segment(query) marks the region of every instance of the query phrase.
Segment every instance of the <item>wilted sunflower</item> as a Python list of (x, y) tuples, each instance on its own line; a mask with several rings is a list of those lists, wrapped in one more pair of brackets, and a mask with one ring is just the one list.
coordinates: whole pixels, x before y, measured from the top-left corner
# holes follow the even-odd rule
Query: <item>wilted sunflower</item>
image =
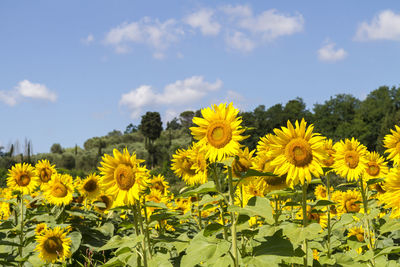
[(396, 125), (395, 126), (395, 130), (391, 129), (391, 134), (386, 135), (383, 141), (385, 149), (386, 148), (387, 148), (384, 152), (389, 154), (387, 157), (388, 159), (393, 161), (396, 166), (400, 165), (400, 127)]
[(385, 204), (385, 208), (391, 208), (392, 210), (390, 216), (392, 218), (400, 218), (400, 169), (396, 168), (392, 168), (388, 174), (385, 180), (384, 186), (384, 190), (386, 190), (387, 191), (380, 196), (380, 201), (384, 203)]
[(25, 163), (21, 164), (22, 163), (17, 163), (9, 170), (8, 175), (7, 182), (7, 186), (13, 190), (20, 191), (24, 194), (29, 194), (34, 191), (39, 184), (39, 179), (37, 176), (36, 170), (29, 164)]
[(164, 176), (160, 174), (156, 176), (153, 176), (150, 182), (150, 187), (155, 189), (156, 190), (160, 191), (163, 195), (168, 195), (169, 183), (166, 181)]
[(139, 198), (139, 196), (148, 185), (149, 181), (149, 171), (145, 168), (147, 167), (139, 165), (145, 160), (137, 159), (135, 153), (129, 154), (128, 150), (125, 148), (122, 154), (116, 149), (113, 150), (113, 157), (107, 154), (104, 155), (100, 164), (103, 165), (99, 169), (101, 172), (102, 177), (101, 181), (101, 185), (106, 195), (110, 195), (114, 200), (113, 206), (133, 205)]
[(273, 159), (270, 163), (274, 168), (274, 173), (280, 176), (287, 174), (287, 184), (292, 187), (299, 183), (304, 184), (306, 179), (309, 183), (313, 176), (318, 177), (323, 174), (321, 162), (326, 156), (322, 146), (323, 144), (324, 137), (313, 132), (313, 125), (306, 127), (306, 123), (303, 118), (300, 123), (296, 120), (295, 125), (295, 129), (290, 121), (287, 122), (287, 128), (283, 127), (281, 129), (274, 129), (276, 136), (273, 135), (270, 137), (271, 141), (270, 150), (269, 152)]
[(57, 261), (65, 261), (66, 258), (70, 257), (70, 253), (71, 239), (67, 237), (68, 229), (65, 233), (64, 230), (59, 227), (55, 227), (54, 229), (47, 228), (43, 233), (35, 237), (37, 244), (35, 250), (39, 252), (39, 257), (44, 261), (48, 263), (53, 263)]
[(387, 164), (382, 156), (381, 156), (376, 152), (368, 152), (366, 157), (368, 161), (367, 163), (367, 167), (364, 173), (364, 177), (367, 180), (375, 178), (383, 178), (387, 176), (388, 170)]
[(46, 159), (42, 160), (39, 160), (35, 166), (35, 168), (40, 179), (41, 184), (44, 183), (48, 183), (49, 179), (50, 180), (53, 173), (56, 173), (55, 166), (56, 165), (51, 165), (49, 161)]
[(72, 177), (67, 174), (62, 174), (54, 173), (51, 179), (48, 183), (43, 185), (43, 194), (48, 202), (55, 205), (66, 205), (72, 202), (74, 189), (73, 186)]
[(80, 194), (90, 200), (97, 198), (100, 194), (101, 192), (100, 185), (100, 181), (101, 177), (98, 175), (94, 173), (87, 175), (87, 178), (80, 182), (79, 187), (77, 188)]
[(341, 141), (336, 143), (333, 148), (336, 152), (333, 167), (336, 173), (343, 177), (347, 178), (348, 181), (356, 180), (360, 177), (367, 167), (367, 162), (366, 155), (367, 151), (365, 146), (355, 139), (353, 137), (351, 140), (347, 139)]
[(200, 110), (203, 118), (197, 117), (193, 117), (193, 123), (199, 126), (195, 127), (191, 127), (190, 129), (195, 139), (198, 140), (205, 152), (206, 159), (209, 159), (211, 162), (220, 161), (228, 157), (236, 155), (240, 147), (239, 142), (246, 138), (240, 135), (245, 131), (240, 125), (242, 121), (241, 117), (237, 117), (239, 110), (233, 107), (231, 102), (227, 107), (226, 104), (215, 105), (211, 108), (207, 108)]

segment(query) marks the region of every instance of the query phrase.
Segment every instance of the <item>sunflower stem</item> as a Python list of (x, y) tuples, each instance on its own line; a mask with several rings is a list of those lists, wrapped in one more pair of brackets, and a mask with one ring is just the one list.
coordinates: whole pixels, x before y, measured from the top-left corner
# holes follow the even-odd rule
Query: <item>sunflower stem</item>
[[(139, 236), (140, 234), (138, 223), (138, 217), (136, 205), (133, 205), (132, 208), (133, 214), (133, 218), (135, 230), (136, 236)], [(137, 265), (140, 266), (141, 266), (141, 258), (145, 258), (143, 256), (141, 257), (137, 257)]]
[(201, 231), (203, 227), (202, 226), (202, 220), (200, 206), (200, 196), (198, 193), (196, 194), (198, 209), (197, 208), (198, 212), (198, 220), (200, 231)]
[[(23, 249), (24, 233), (23, 229), (24, 225), (24, 223), (23, 206), (23, 195), (21, 192), (20, 203), (20, 214), (21, 218), (20, 223), (20, 238), (19, 255), (22, 260)], [(23, 262), (21, 260), (19, 263), (20, 266), (23, 266)]]
[[(327, 248), (328, 251), (327, 252), (328, 258), (331, 258), (331, 220), (331, 212), (330, 205), (327, 205), (327, 220), (328, 218), (327, 227), (328, 232), (327, 241), (328, 241)], [(332, 200), (331, 199), (330, 188), (330, 174), (329, 172), (326, 176), (327, 182), (327, 191), (328, 201)]]
[(226, 205), (227, 204), (225, 200), (225, 195), (224, 197), (222, 190), (221, 192), (221, 187), (219, 181), (216, 168), (217, 168), (216, 164), (214, 162), (213, 166), (214, 176), (213, 175), (214, 180), (217, 190), (223, 197), (224, 201), (221, 200), (219, 201), (221, 218), (223, 226), (224, 226), (223, 228), (224, 232), (223, 233), (224, 239), (228, 241), (228, 234), (227, 229), (225, 226), (225, 221), (223, 213), (224, 213), (224, 209), (223, 202), (225, 201)]
[(148, 243), (149, 255), (150, 259), (152, 259), (152, 253), (150, 237), (148, 225), (149, 224), (148, 221), (147, 209), (145, 205), (144, 206), (145, 202), (145, 199), (143, 199), (144, 214), (146, 227), (145, 230), (147, 242)]
[(140, 200), (136, 202), (137, 216), (140, 228), (141, 233), (144, 237), (144, 239), (142, 241), (142, 248), (143, 252), (144, 266), (147, 267), (147, 257), (146, 240), (147, 239), (146, 236), (147, 236), (144, 230), (142, 217), (141, 210)]
[[(303, 227), (304, 229), (307, 225), (307, 187), (308, 185), (306, 181), (304, 181), (304, 183), (302, 186), (302, 204), (303, 222)], [(304, 261), (304, 266), (307, 267), (308, 265), (308, 245), (307, 238), (305, 238), (304, 243), (304, 250), (305, 254)]]
[(278, 196), (275, 195), (274, 197), (275, 203), (275, 215), (274, 213), (275, 221), (275, 226), (278, 226), (280, 213), (279, 208), (279, 200)]
[[(238, 265), (238, 255), (237, 242), (236, 223), (236, 216), (234, 212), (231, 212), (231, 225), (232, 245), (232, 253), (234, 261), (234, 266), (237, 267)], [(234, 206), (234, 193), (233, 188), (232, 173), (232, 169), (229, 165), (228, 167), (228, 171), (229, 189), (229, 202), (230, 206)]]
[[(370, 221), (368, 217), (368, 201), (366, 193), (366, 190), (367, 188), (364, 189), (363, 180), (362, 178), (359, 178), (360, 189), (362, 196), (363, 203), (364, 209), (364, 218), (366, 222), (366, 226), (367, 230), (366, 237), (369, 244), (367, 244), (367, 245), (372, 253), (374, 253), (373, 243), (371, 233)], [(375, 265), (375, 263), (373, 259), (371, 259), (371, 262), (374, 267)]]

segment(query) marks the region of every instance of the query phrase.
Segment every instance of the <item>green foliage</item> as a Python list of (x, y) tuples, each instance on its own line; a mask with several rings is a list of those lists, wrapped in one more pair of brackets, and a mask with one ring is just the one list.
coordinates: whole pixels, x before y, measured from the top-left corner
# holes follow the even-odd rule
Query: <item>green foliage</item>
[(162, 123), (160, 114), (157, 112), (146, 112), (146, 114), (142, 116), (141, 124), (140, 124), (139, 128), (143, 135), (150, 140), (153, 141), (160, 137), (163, 128), (162, 127)]
[(56, 154), (61, 154), (63, 153), (63, 149), (59, 143), (56, 143), (52, 145), (50, 149), (50, 152)]

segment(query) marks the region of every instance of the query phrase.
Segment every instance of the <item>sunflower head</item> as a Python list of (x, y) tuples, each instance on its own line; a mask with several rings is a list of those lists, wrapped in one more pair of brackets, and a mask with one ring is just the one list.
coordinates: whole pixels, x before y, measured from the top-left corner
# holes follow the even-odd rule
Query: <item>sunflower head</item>
[(101, 167), (99, 167), (102, 177), (100, 183), (102, 188), (106, 194), (114, 198), (113, 206), (133, 205), (142, 193), (149, 183), (149, 172), (145, 166), (141, 166), (141, 164), (144, 160), (137, 159), (135, 153), (129, 154), (128, 150), (125, 148), (122, 153), (116, 149), (113, 150), (113, 156), (106, 154), (102, 157)]
[(395, 126), (395, 130), (391, 129), (391, 134), (386, 135), (383, 141), (385, 149), (386, 147), (385, 153), (389, 154), (387, 158), (393, 161), (395, 166), (398, 166), (400, 163), (400, 127), (396, 125)]
[(47, 229), (47, 224), (45, 223), (39, 223), (41, 224), (37, 224), (35, 230), (35, 232), (36, 236), (40, 236), (40, 235), (44, 234)]
[(269, 153), (272, 158), (273, 158), (270, 164), (274, 169), (274, 173), (280, 176), (283, 176), (287, 174), (287, 184), (292, 187), (299, 183), (303, 184), (307, 181), (310, 182), (313, 176), (318, 177), (323, 174), (321, 162), (326, 156), (323, 147), (323, 143), (324, 137), (320, 136), (319, 134), (313, 133), (313, 124), (307, 127), (307, 123), (302, 119), (300, 123), (297, 120), (294, 127), (290, 121), (287, 122), (287, 127), (283, 127), (280, 129), (274, 129), (275, 135), (270, 136), (271, 142)]
[(100, 195), (101, 192), (100, 187), (100, 176), (94, 173), (92, 173), (87, 176), (84, 180), (79, 183), (78, 190), (82, 196), (86, 197), (88, 200), (92, 200), (96, 198)]
[(355, 236), (359, 242), (364, 242), (364, 231), (362, 225), (361, 225), (358, 227), (356, 226), (349, 229), (348, 235), (347, 235), (348, 237)]
[(333, 165), (334, 161), (334, 157), (335, 151), (333, 148), (333, 143), (332, 139), (327, 139), (324, 141), (323, 148), (326, 153), (326, 158), (322, 160), (322, 162), (323, 166), (327, 167), (331, 167)]
[(153, 176), (150, 183), (150, 188), (152, 188), (159, 191), (164, 195), (168, 195), (169, 183), (166, 181), (164, 176), (160, 174), (156, 176)]
[(193, 123), (198, 126), (190, 128), (191, 132), (195, 139), (199, 141), (200, 144), (205, 152), (206, 159), (208, 159), (212, 162), (224, 160), (226, 157), (230, 157), (236, 155), (240, 147), (239, 142), (246, 138), (240, 135), (245, 131), (240, 125), (242, 121), (241, 117), (238, 117), (239, 110), (233, 107), (232, 102), (228, 106), (225, 104), (215, 105), (211, 108), (207, 108), (200, 110), (203, 118), (197, 117), (193, 117)]
[(104, 194), (100, 194), (95, 201), (98, 202), (103, 203), (104, 205), (104, 207), (100, 207), (95, 205), (94, 208), (97, 212), (102, 213), (108, 213), (108, 211), (113, 205), (113, 201), (112, 197), (108, 196)]
[(266, 134), (263, 138), (262, 136), (257, 144), (256, 151), (257, 149), (257, 154), (262, 153), (267, 153), (270, 149), (270, 145), (272, 144), (271, 139), (272, 134), (268, 133), (270, 134)]
[(35, 250), (39, 252), (39, 257), (47, 263), (53, 263), (57, 261), (63, 262), (66, 258), (70, 257), (71, 238), (66, 237), (68, 230), (62, 229), (59, 227), (55, 227), (54, 229), (48, 228), (44, 230), (44, 232), (39, 235), (36, 235), (36, 242), (38, 243)]
[(44, 160), (39, 160), (35, 166), (35, 168), (36, 170), (41, 183), (47, 183), (51, 178), (52, 174), (56, 172), (55, 167), (55, 165), (51, 165), (49, 161), (46, 159), (42, 159)]
[(36, 170), (29, 164), (25, 163), (21, 164), (22, 163), (17, 163), (9, 170), (8, 175), (7, 182), (7, 186), (13, 190), (19, 191), (23, 194), (29, 194), (34, 191), (39, 184), (39, 179)]
[[(326, 199), (328, 198), (328, 194), (327, 187), (324, 185), (319, 185), (315, 188), (314, 192), (316, 199)], [(333, 190), (332, 186), (330, 192), (334, 191)]]
[(359, 191), (355, 190), (349, 190), (347, 191), (342, 193), (341, 200), (339, 204), (340, 213), (354, 213), (359, 212), (361, 208), (362, 198), (361, 194)]
[(381, 156), (376, 152), (367, 152), (367, 153), (366, 157), (368, 161), (367, 164), (367, 168), (365, 169), (364, 176), (367, 180), (375, 178), (379, 178), (386, 177), (388, 170), (387, 164), (382, 156)]
[(62, 174), (54, 173), (51, 179), (48, 183), (43, 185), (43, 193), (46, 199), (50, 204), (59, 205), (66, 205), (72, 202), (74, 189), (72, 180), (72, 176), (66, 174)]
[(239, 178), (241, 177), (241, 173), (248, 171), (252, 165), (252, 162), (254, 151), (249, 152), (249, 149), (247, 147), (243, 150), (241, 149), (240, 148), (238, 153), (232, 163), (232, 173), (233, 177)]
[(333, 167), (336, 173), (346, 178), (350, 181), (357, 180), (363, 173), (367, 167), (367, 160), (366, 156), (367, 152), (366, 147), (356, 140), (355, 138), (350, 139), (346, 139), (336, 143), (333, 148), (336, 152), (334, 157), (334, 161)]

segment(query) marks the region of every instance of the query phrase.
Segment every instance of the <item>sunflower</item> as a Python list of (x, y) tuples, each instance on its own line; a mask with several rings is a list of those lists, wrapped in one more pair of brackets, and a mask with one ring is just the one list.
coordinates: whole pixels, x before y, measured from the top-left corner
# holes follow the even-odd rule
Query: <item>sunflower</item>
[(227, 107), (226, 104), (215, 105), (211, 108), (207, 108), (200, 110), (203, 118), (197, 117), (193, 117), (193, 123), (199, 126), (197, 127), (191, 127), (190, 129), (194, 137), (204, 149), (206, 158), (212, 162), (224, 160), (227, 157), (233, 156), (238, 153), (240, 146), (239, 142), (246, 138), (246, 137), (240, 135), (245, 131), (240, 125), (242, 121), (241, 117), (237, 117), (239, 110), (233, 107), (231, 102)]
[(184, 214), (191, 210), (192, 203), (190, 199), (191, 198), (176, 198), (175, 201), (175, 207), (174, 209), (181, 212), (183, 214)]
[(367, 167), (364, 173), (364, 176), (367, 180), (375, 178), (382, 178), (387, 176), (388, 170), (387, 164), (382, 156), (381, 156), (376, 152), (367, 152), (367, 157), (366, 157), (368, 161), (367, 163)]
[(287, 128), (282, 126), (282, 129), (274, 129), (276, 136), (273, 135), (270, 137), (271, 141), (270, 154), (273, 159), (270, 163), (274, 168), (274, 173), (281, 177), (287, 174), (287, 184), (292, 187), (300, 182), (304, 184), (306, 179), (309, 183), (313, 176), (318, 177), (324, 173), (321, 167), (321, 161), (326, 157), (325, 152), (323, 149), (323, 143), (324, 137), (312, 132), (313, 130), (313, 125), (306, 127), (306, 123), (303, 118), (300, 123), (296, 120), (295, 129), (289, 120), (287, 123)]
[(252, 162), (254, 151), (249, 152), (249, 150), (246, 146), (245, 150), (239, 149), (238, 153), (232, 163), (232, 176), (238, 178), (240, 178), (242, 173), (244, 173), (248, 171), (252, 165)]
[[(167, 205), (168, 205), (169, 200), (167, 196), (163, 195), (161, 191), (157, 190), (158, 189), (151, 188), (149, 193), (145, 195), (145, 200), (157, 203), (163, 203)], [(154, 207), (146, 207), (147, 211), (147, 215), (149, 216), (158, 208)]]
[(66, 237), (68, 230), (59, 228), (58, 226), (53, 229), (47, 228), (44, 232), (39, 235), (35, 237), (37, 244), (35, 250), (39, 252), (39, 257), (44, 261), (48, 263), (53, 263), (57, 261), (63, 262), (66, 258), (70, 257), (71, 238)]
[(12, 189), (10, 188), (0, 188), (0, 220), (7, 220), (9, 217), (11, 212), (10, 208), (10, 204), (7, 202), (2, 200), (9, 200), (13, 198), (12, 191)]
[[(342, 191), (338, 190), (334, 191), (332, 191), (331, 196), (331, 201), (336, 203), (340, 203), (342, 199), (343, 193)], [(339, 214), (339, 210), (338, 205), (330, 205), (330, 214), (334, 216)]]
[(35, 230), (35, 232), (36, 236), (40, 236), (40, 235), (44, 234), (47, 229), (47, 224), (45, 223), (39, 223), (41, 224), (37, 224)]
[(35, 168), (40, 179), (41, 184), (46, 183), (48, 183), (53, 173), (56, 173), (55, 166), (56, 165), (51, 165), (49, 161), (46, 159), (42, 160), (39, 160), (35, 166)]
[(264, 197), (264, 195), (267, 189), (267, 184), (265, 181), (262, 177), (250, 177), (245, 184), (241, 184), (241, 185), (237, 187), (235, 200), (235, 204), (242, 207), (246, 206), (248, 202), (253, 196), (257, 196)]
[(264, 153), (268, 152), (270, 149), (270, 145), (272, 144), (271, 139), (272, 134), (268, 133), (270, 134), (266, 134), (263, 138), (262, 136), (257, 144), (256, 151), (257, 149), (257, 154)]
[(398, 166), (400, 163), (400, 127), (396, 125), (395, 126), (395, 130), (391, 129), (391, 134), (386, 135), (383, 141), (385, 149), (386, 148), (387, 148), (384, 152), (389, 154), (387, 158), (393, 161), (394, 165)]
[(273, 192), (271, 191), (281, 190), (288, 187), (288, 186), (286, 182), (287, 180), (286, 175), (282, 176), (262, 176), (262, 178), (266, 183), (267, 184), (266, 189), (264, 192), (264, 193)]
[(100, 194), (95, 200), (94, 202), (104, 203), (104, 207), (101, 207), (97, 205), (94, 205), (94, 208), (97, 212), (102, 213), (108, 213), (108, 210), (112, 207), (113, 203), (113, 199), (109, 196), (104, 194)]
[[(315, 188), (314, 192), (316, 199), (328, 199), (328, 194), (327, 189), (325, 185), (319, 185)], [(333, 190), (333, 187), (331, 187), (330, 192), (334, 191)]]
[(361, 225), (358, 227), (356, 226), (349, 229), (348, 235), (347, 235), (348, 237), (355, 236), (359, 242), (364, 242), (364, 231), (362, 225)]
[(95, 199), (99, 196), (101, 192), (100, 187), (100, 183), (99, 183), (101, 178), (100, 176), (94, 173), (87, 175), (87, 178), (80, 182), (78, 188), (77, 188), (81, 195), (85, 197), (89, 200)]
[(352, 213), (359, 212), (361, 209), (362, 197), (360, 192), (356, 190), (347, 190), (346, 192), (342, 192), (341, 199), (339, 203), (338, 211), (342, 214), (345, 213)]
[(48, 183), (43, 185), (43, 194), (46, 199), (50, 204), (59, 205), (66, 205), (72, 202), (74, 189), (73, 187), (72, 176), (66, 174), (62, 174), (54, 173), (51, 179)]
[(24, 194), (29, 194), (34, 191), (39, 184), (39, 178), (37, 177), (37, 173), (35, 169), (29, 164), (25, 163), (21, 164), (22, 163), (16, 163), (9, 171), (7, 181), (7, 186), (13, 190), (20, 191)]
[(169, 183), (166, 181), (164, 176), (160, 174), (156, 176), (153, 176), (150, 182), (150, 187), (159, 191), (164, 195), (168, 195)]
[(143, 162), (143, 160), (137, 159), (135, 153), (129, 154), (128, 150), (125, 148), (122, 154), (116, 149), (113, 150), (113, 157), (107, 154), (104, 155), (102, 159), (100, 170), (102, 176), (101, 185), (106, 195), (110, 195), (114, 200), (113, 206), (133, 205), (139, 198), (139, 196), (149, 183), (149, 172), (146, 167), (139, 164)]
[(392, 168), (387, 176), (385, 180), (384, 189), (387, 191), (380, 196), (380, 201), (385, 204), (385, 208), (391, 208), (392, 210), (390, 216), (392, 218), (400, 218), (400, 169), (396, 168)]
[(350, 141), (349, 139), (342, 140), (334, 145), (334, 150), (336, 151), (334, 159), (335, 161), (333, 165), (335, 172), (350, 181), (356, 180), (360, 177), (367, 167), (368, 160), (366, 158), (367, 151), (365, 146), (355, 139), (353, 137)]
[(332, 139), (327, 139), (324, 141), (323, 148), (326, 152), (327, 157), (323, 160), (322, 161), (323, 166), (326, 167), (330, 167), (333, 165), (334, 161), (334, 157), (335, 151), (333, 148), (333, 143)]
[(264, 153), (258, 153), (256, 157), (254, 157), (252, 164), (252, 169), (262, 172), (274, 172), (274, 167), (270, 164), (273, 159), (273, 157), (268, 153), (262, 152)]
[[(324, 210), (318, 210), (314, 209), (309, 205), (307, 205), (307, 210), (306, 212), (308, 221), (314, 221), (318, 223), (319, 223), (322, 228), (326, 228), (328, 220), (327, 219), (326, 209)], [(303, 218), (303, 213), (302, 209), (301, 209), (297, 212), (296, 217), (298, 220), (302, 220)]]

